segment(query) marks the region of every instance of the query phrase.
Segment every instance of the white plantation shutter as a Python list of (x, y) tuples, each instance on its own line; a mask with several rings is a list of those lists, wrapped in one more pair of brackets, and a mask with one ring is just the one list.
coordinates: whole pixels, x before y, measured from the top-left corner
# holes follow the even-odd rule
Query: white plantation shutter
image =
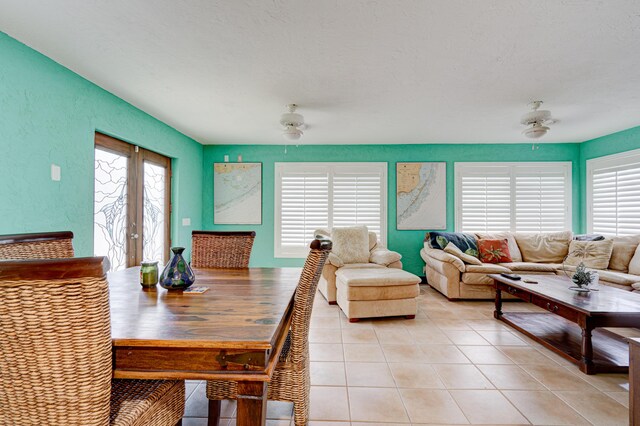
[(310, 244), (310, 239), (316, 229), (328, 227), (328, 210), (329, 198), (328, 183), (329, 179), (328, 174), (299, 174), (293, 173), (282, 176), (281, 187), (281, 242), (283, 247), (294, 248)]
[(542, 175), (532, 172), (521, 175), (516, 170), (515, 183), (515, 231), (526, 233), (553, 232), (567, 230), (566, 215), (568, 207), (566, 203), (566, 176), (562, 173), (556, 174)]
[(640, 150), (628, 152), (587, 161), (587, 172), (588, 232), (616, 235), (622, 236), (627, 235), (640, 234)]
[(380, 173), (374, 174), (354, 174), (336, 173), (333, 177), (333, 227), (340, 227), (356, 225), (366, 225), (370, 231), (380, 235), (381, 223), (382, 177)]
[(571, 229), (571, 163), (561, 162), (557, 163), (455, 163), (456, 187), (456, 230), (464, 232), (497, 232), (501, 231), (524, 232), (550, 232)]
[(458, 206), (461, 216), (460, 231), (492, 232), (510, 230), (511, 204), (510, 177), (508, 175), (502, 176), (484, 176), (472, 174), (468, 176), (462, 175), (461, 180), (460, 191), (461, 198)]
[(386, 244), (386, 207), (387, 163), (276, 163), (275, 199), (275, 229), (274, 248), (276, 257), (305, 257), (316, 229), (358, 225), (365, 225), (372, 231), (376, 232), (382, 242)]

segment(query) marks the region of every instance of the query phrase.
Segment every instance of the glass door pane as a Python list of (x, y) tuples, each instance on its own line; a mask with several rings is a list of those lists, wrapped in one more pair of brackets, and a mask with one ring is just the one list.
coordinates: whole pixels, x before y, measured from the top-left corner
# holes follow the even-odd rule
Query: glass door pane
[(129, 158), (127, 156), (96, 148), (95, 152), (94, 209), (94, 255), (108, 257), (111, 263), (111, 270), (115, 271), (127, 267), (128, 220), (127, 215), (128, 207), (127, 202)]
[(165, 167), (157, 165), (144, 160), (143, 167), (143, 257), (145, 261), (150, 260), (164, 263), (166, 255), (165, 250), (167, 246), (166, 223), (165, 217), (167, 216), (166, 207), (166, 186), (167, 170)]

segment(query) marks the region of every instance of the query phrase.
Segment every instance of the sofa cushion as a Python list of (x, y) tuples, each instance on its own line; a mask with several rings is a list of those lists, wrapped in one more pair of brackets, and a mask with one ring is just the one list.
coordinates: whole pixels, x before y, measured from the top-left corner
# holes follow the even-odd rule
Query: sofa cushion
[(511, 272), (509, 269), (503, 266), (496, 264), (483, 263), (482, 265), (466, 265), (466, 272), (473, 273), (496, 274), (503, 273), (507, 273)]
[(636, 249), (636, 250), (629, 264), (628, 270), (629, 274), (640, 275), (640, 244)]
[(370, 269), (366, 268), (350, 269), (341, 268), (336, 273), (336, 277), (343, 283), (349, 286), (365, 287), (414, 285), (420, 283), (421, 279), (417, 276), (408, 272), (399, 269), (389, 268), (374, 268)]
[(443, 250), (449, 242), (453, 242), (462, 252), (473, 256), (478, 257), (476, 238), (473, 234), (465, 233), (455, 233), (447, 232), (433, 231), (427, 233), (425, 239), (425, 245), (431, 248)]
[(368, 232), (369, 251), (371, 252), (378, 244), (377, 235), (375, 232), (371, 231)]
[(509, 232), (496, 232), (492, 233), (476, 233), (478, 239), (505, 239), (508, 241), (509, 251), (510, 255), (513, 262), (523, 262), (522, 255), (513, 234)]
[(640, 235), (635, 235), (631, 236), (617, 237), (619, 236), (610, 237), (613, 241), (613, 249), (610, 261), (609, 262), (608, 269), (626, 272), (628, 270), (630, 262), (635, 253), (637, 247), (640, 242)]
[(397, 261), (401, 260), (402, 256), (398, 253), (381, 247), (377, 247), (371, 251), (369, 261), (373, 263), (386, 266)]
[(599, 276), (601, 281), (605, 281), (617, 284), (622, 285), (630, 286), (637, 283), (640, 283), (640, 276), (638, 275), (629, 274), (618, 271), (612, 270), (598, 270), (597, 272)]
[(464, 262), (464, 263), (477, 265), (481, 265), (483, 263), (479, 259), (473, 256), (464, 253), (453, 243), (450, 241), (444, 249), (445, 252), (450, 254), (458, 258)]
[(355, 301), (356, 300), (367, 301), (400, 299), (413, 298), (419, 296), (420, 291), (419, 284), (398, 286), (370, 286), (365, 287), (349, 285), (343, 291), (342, 287), (346, 285), (339, 280), (337, 281), (338, 291), (346, 295), (347, 300)]
[(569, 252), (564, 263), (568, 265), (578, 265), (583, 262), (586, 267), (594, 269), (606, 269), (609, 264), (614, 242), (610, 240), (590, 241), (583, 241), (571, 240), (569, 247)]
[(483, 273), (472, 273), (464, 272), (461, 277), (461, 282), (465, 284), (474, 285), (493, 285), (494, 283), (493, 279), (489, 277)]
[(384, 268), (384, 266), (373, 263), (355, 263), (351, 264), (346, 264), (340, 269), (363, 269), (368, 268), (372, 269), (377, 268)]
[(509, 263), (500, 263), (500, 266), (507, 268), (513, 272), (555, 272), (562, 265), (556, 264), (533, 263), (531, 262), (513, 262)]
[(345, 264), (356, 263), (367, 263), (369, 260), (369, 234), (366, 226), (356, 226), (352, 227), (345, 227), (333, 228), (331, 236), (333, 244), (332, 252), (340, 258)]
[(498, 263), (511, 262), (512, 260), (509, 251), (508, 242), (505, 238), (500, 240), (478, 240), (478, 248), (480, 260), (484, 263)]
[(632, 285), (632, 288), (636, 291), (640, 291), (640, 282), (638, 283), (636, 283)]
[(515, 233), (515, 238), (523, 257), (523, 261), (527, 262), (544, 263), (561, 263), (567, 254), (572, 236), (571, 231), (562, 231), (564, 232), (550, 233), (526, 234)]

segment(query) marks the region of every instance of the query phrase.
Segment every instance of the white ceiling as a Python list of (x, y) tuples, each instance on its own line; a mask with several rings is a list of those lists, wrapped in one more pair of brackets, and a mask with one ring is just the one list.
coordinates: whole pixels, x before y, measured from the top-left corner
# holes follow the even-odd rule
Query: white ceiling
[(309, 125), (300, 143), (395, 143), (526, 142), (518, 119), (532, 99), (541, 99), (559, 121), (541, 142), (577, 142), (640, 125), (640, 0), (393, 0), (268, 0), (150, 0), (0, 0), (0, 29), (202, 143), (234, 143), (283, 144), (278, 121), (286, 103), (296, 102)]

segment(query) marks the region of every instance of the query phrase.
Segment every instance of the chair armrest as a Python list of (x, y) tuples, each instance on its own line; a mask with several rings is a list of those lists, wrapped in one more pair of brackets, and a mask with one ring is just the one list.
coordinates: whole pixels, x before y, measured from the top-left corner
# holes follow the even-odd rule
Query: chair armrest
[(441, 250), (424, 247), (421, 251), (422, 256), (426, 263), (430, 261), (435, 262), (440, 262), (449, 263), (456, 267), (460, 272), (465, 272), (466, 268), (464, 262), (460, 259), (452, 255)]
[(336, 267), (337, 268), (344, 266), (344, 262), (336, 255), (333, 253), (329, 253), (327, 260), (328, 263)]
[(375, 247), (370, 253), (369, 262), (385, 266), (387, 266), (401, 259), (402, 255), (394, 251), (391, 251), (383, 247)]

